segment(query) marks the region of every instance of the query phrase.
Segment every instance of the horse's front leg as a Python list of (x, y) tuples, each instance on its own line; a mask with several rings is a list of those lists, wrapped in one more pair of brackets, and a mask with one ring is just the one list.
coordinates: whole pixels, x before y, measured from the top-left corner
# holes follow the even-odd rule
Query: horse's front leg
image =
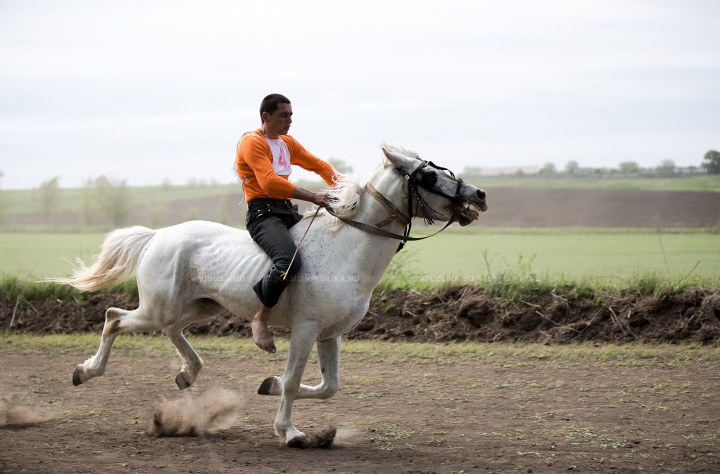
[(281, 441), (290, 447), (298, 447), (303, 448), (309, 446), (309, 441), (303, 432), (296, 429), (292, 422), (291, 415), (293, 402), (298, 393), (302, 376), (311, 350), (319, 333), (317, 327), (293, 327), (287, 364), (282, 380), (282, 391), (280, 405), (274, 426), (276, 434), (280, 437)]
[[(301, 384), (294, 399), (326, 399), (330, 398), (336, 394), (339, 388), (339, 361), (341, 342), (341, 337), (317, 342), (318, 362), (322, 379), (320, 384), (315, 386), (310, 386)], [(281, 396), (282, 392), (283, 383), (281, 378), (277, 377), (269, 377), (262, 382), (257, 394), (264, 395)]]

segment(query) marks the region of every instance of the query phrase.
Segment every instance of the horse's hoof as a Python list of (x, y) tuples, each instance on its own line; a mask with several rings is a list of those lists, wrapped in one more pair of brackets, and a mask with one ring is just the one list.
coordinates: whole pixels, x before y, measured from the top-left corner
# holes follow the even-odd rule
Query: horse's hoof
[(73, 373), (72, 380), (72, 382), (74, 386), (78, 386), (83, 383), (80, 377), (80, 374), (79, 367), (76, 367)]
[(175, 381), (180, 390), (184, 390), (190, 387), (191, 384), (188, 383), (182, 374), (183, 373), (178, 373), (175, 379)]
[(286, 446), (292, 448), (296, 448), (303, 449), (308, 448), (311, 444), (311, 440), (307, 436), (303, 435), (291, 439), (287, 441)]
[(274, 381), (274, 377), (267, 377), (262, 383), (257, 392), (257, 394), (262, 395), (271, 395), (271, 389), (273, 386)]

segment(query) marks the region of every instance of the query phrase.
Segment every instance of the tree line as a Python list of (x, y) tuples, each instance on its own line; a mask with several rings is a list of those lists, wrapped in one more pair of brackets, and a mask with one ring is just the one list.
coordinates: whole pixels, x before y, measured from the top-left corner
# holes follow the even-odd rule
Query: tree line
[[(114, 180), (102, 175), (95, 179), (89, 178), (85, 179), (80, 190), (79, 208), (77, 210), (84, 224), (95, 224), (102, 215), (108, 217), (114, 226), (123, 226), (132, 211), (132, 193), (125, 180)], [(59, 183), (59, 177), (54, 177), (43, 182), (33, 193), (44, 221), (48, 222), (50, 214), (56, 211), (58, 207), (61, 189)]]
[[(617, 168), (581, 168), (578, 162), (574, 160), (569, 161), (565, 166), (563, 170), (559, 170), (553, 162), (547, 162), (539, 169), (538, 174), (543, 175), (554, 175), (558, 174), (577, 175), (604, 174), (626, 174), (647, 173), (670, 174), (674, 173), (677, 169), (675, 162), (670, 159), (664, 159), (659, 165), (652, 169), (642, 169), (636, 161), (626, 161), (619, 164)], [(720, 174), (720, 152), (713, 150), (709, 150), (704, 156), (704, 158), (699, 167), (691, 166), (688, 168), (691, 173), (696, 170), (704, 169), (706, 173), (716, 175)], [(462, 175), (465, 179), (480, 178), (482, 169), (478, 167), (466, 167)], [(515, 174), (520, 175), (525, 174), (519, 169)]]

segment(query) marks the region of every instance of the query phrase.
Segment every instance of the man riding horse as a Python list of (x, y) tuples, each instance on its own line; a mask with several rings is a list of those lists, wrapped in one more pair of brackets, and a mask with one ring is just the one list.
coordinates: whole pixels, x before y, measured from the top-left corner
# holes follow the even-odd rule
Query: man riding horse
[(273, 264), (267, 274), (252, 287), (260, 301), (259, 308), (251, 323), (253, 338), (258, 347), (270, 353), (276, 352), (273, 338), (268, 328), (268, 318), (271, 308), (276, 305), (282, 293), (301, 266), (300, 254), (295, 255), (296, 247), (288, 229), (302, 219), (297, 205), (291, 205), (291, 198), (307, 201), (319, 206), (327, 205), (328, 192), (314, 192), (298, 187), (289, 181), (293, 165), (298, 165), (306, 170), (315, 172), (331, 187), (334, 183), (334, 177), (337, 173), (330, 164), (310, 153), (292, 137), (287, 134), (292, 122), (292, 109), (290, 101), (281, 94), (271, 94), (264, 98), (260, 106), (261, 128), (244, 134), (237, 145), (235, 166), (242, 183), (248, 210), (245, 225), (251, 237), (271, 259)]

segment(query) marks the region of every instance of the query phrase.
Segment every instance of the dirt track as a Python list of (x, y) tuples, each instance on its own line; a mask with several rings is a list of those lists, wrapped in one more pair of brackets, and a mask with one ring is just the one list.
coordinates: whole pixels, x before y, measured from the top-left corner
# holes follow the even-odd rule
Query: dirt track
[[(23, 426), (0, 426), (0, 472), (148, 472), (352, 472), (356, 473), (559, 472), (718, 472), (717, 436), (720, 430), (716, 399), (720, 383), (716, 363), (698, 358), (691, 362), (663, 353), (609, 362), (605, 358), (577, 360), (556, 355), (560, 348), (550, 349), (547, 356), (516, 357), (492, 345), (476, 358), (446, 356), (400, 357), (389, 365), (382, 351), (342, 355), (341, 391), (329, 401), (297, 401), (293, 421), (309, 434), (332, 424), (340, 430), (333, 448), (300, 451), (280, 447), (271, 430), (279, 399), (255, 395), (262, 378), (283, 371), (285, 351), (269, 357), (255, 350), (229, 357), (214, 353), (200, 353), (207, 363), (195, 386), (181, 395), (172, 381), (179, 365), (171, 349), (133, 355), (117, 349), (111, 358), (106, 375), (76, 388), (69, 383), (72, 367), (96, 349), (12, 350), (12, 336), (3, 338), (0, 395), (19, 393), (31, 411), (50, 420)], [(195, 399), (209, 389), (229, 389), (244, 399), (234, 426), (218, 433), (192, 437), (154, 438), (145, 433), (153, 418), (153, 403), (164, 397), (174, 399), (185, 396)], [(304, 377), (308, 383), (318, 383), (317, 367), (310, 365)]]
[[(299, 401), (293, 416), (299, 428), (313, 434), (330, 425), (340, 429), (336, 443), (331, 449), (299, 451), (279, 447), (271, 426), (279, 400), (255, 395), (264, 377), (282, 374), (287, 350), (270, 357), (255, 349), (231, 357), (199, 351), (207, 364), (195, 386), (181, 396), (173, 381), (179, 363), (172, 350), (131, 353), (118, 349), (111, 357), (106, 375), (76, 388), (69, 382), (73, 367), (95, 351), (95, 343), (83, 350), (55, 348), (44, 351), (13, 349), (13, 335), (0, 336), (0, 398), (19, 393), (30, 412), (49, 420), (29, 425), (0, 427), (0, 472), (346, 472), (441, 472), (637, 472), (718, 472), (717, 436), (720, 430), (716, 399), (720, 382), (714, 357), (668, 358), (665, 352), (608, 363), (605, 355), (578, 360), (551, 355), (566, 350), (561, 346), (547, 346), (548, 356), (509, 357), (501, 346), (489, 345), (478, 358), (435, 354), (427, 347), (418, 356), (388, 356), (375, 351), (341, 355), (341, 391), (329, 401)], [(462, 286), (426, 296), (413, 291), (377, 296), (369, 313), (349, 338), (424, 341), (458, 340), (559, 342), (594, 341), (601, 352), (604, 342), (657, 341), (718, 343), (720, 333), (720, 291), (695, 290), (658, 299), (648, 295), (616, 295), (597, 305), (590, 300), (569, 301), (551, 293), (517, 304), (484, 295), (481, 288)], [(153, 418), (153, 403), (161, 399), (196, 398), (221, 387), (244, 399), (238, 420), (227, 430), (195, 437), (154, 438), (145, 433)], [(92, 332), (99, 335), (105, 307), (134, 307), (138, 301), (123, 296), (98, 294), (83, 302), (23, 302), (0, 301), (0, 326), (9, 326), (14, 311), (13, 332)], [(192, 332), (247, 337), (247, 324), (226, 315), (193, 327)], [(317, 371), (311, 364), (303, 382), (319, 383)]]

